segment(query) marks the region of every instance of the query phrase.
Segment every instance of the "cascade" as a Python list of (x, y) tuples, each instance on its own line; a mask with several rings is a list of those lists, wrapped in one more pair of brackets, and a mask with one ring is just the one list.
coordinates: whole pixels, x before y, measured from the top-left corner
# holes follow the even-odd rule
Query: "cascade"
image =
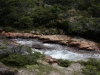
[(46, 55), (48, 55), (54, 58), (58, 59), (62, 58), (60, 59), (67, 59), (72, 61), (83, 60), (87, 60), (89, 58), (98, 58), (99, 60), (100, 56), (98, 53), (89, 52), (91, 53), (87, 52), (83, 52), (83, 53), (73, 51), (71, 47), (70, 49), (69, 47), (57, 44), (47, 43), (42, 43), (40, 40), (36, 39), (11, 39), (14, 41), (22, 45), (26, 45), (32, 47), (32, 50), (33, 52), (36, 51), (43, 53)]

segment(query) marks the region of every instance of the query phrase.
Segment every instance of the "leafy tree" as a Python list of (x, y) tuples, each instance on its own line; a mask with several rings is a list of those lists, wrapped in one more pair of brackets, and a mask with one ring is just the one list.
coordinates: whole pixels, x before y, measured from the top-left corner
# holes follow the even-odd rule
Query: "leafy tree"
[(27, 29), (25, 28), (31, 28), (33, 24), (33, 19), (29, 16), (20, 16), (22, 17), (18, 18), (18, 21), (13, 23), (15, 24), (14, 27), (18, 27), (20, 29), (25, 29), (23, 28)]
[[(15, 25), (14, 22), (18, 22), (20, 17), (22, 19), (23, 19), (22, 16), (27, 16), (31, 13), (31, 9), (33, 5), (32, 3), (34, 2), (31, 0), (1, 0), (0, 3), (1, 3), (0, 6), (0, 18), (1, 16), (0, 20), (0, 24), (3, 26), (7, 26), (8, 25), (13, 27)], [(27, 22), (30, 20), (28, 19), (25, 20), (29, 20)]]
[(35, 26), (38, 26), (43, 24), (47, 24), (47, 23), (56, 19), (58, 14), (57, 11), (58, 13), (58, 9), (57, 9), (53, 7), (48, 7), (46, 8), (40, 7), (36, 9), (35, 9), (32, 14), (33, 22)]

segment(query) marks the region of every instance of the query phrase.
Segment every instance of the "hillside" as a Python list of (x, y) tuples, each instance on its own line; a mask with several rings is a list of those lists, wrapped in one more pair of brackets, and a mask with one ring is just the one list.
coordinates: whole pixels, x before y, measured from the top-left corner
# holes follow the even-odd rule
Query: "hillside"
[(65, 34), (79, 36), (94, 40), (98, 41), (99, 43), (100, 39), (100, 19), (100, 1), (98, 0), (78, 0), (21, 0), (15, 1), (17, 0), (1, 0), (0, 3), (0, 27), (4, 29), (6, 31), (16, 31), (21, 30), (28, 32), (26, 31), (35, 30), (41, 32), (41, 34)]

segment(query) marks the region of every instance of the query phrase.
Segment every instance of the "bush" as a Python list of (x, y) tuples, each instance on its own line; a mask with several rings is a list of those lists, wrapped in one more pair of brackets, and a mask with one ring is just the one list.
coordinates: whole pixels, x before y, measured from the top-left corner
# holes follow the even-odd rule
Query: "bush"
[(69, 66), (71, 62), (67, 60), (59, 59), (57, 60), (60, 66), (64, 67), (68, 67)]
[(10, 26), (9, 27), (7, 26), (3, 28), (4, 31), (9, 32), (13, 32), (18, 31), (16, 29)]
[(88, 58), (90, 59), (86, 62), (81, 63), (86, 66), (89, 65), (93, 66), (97, 68), (98, 68), (99, 65), (100, 67), (100, 61), (94, 58)]
[(44, 55), (38, 52), (31, 53), (33, 52), (32, 51), (30, 47), (25, 46), (21, 45), (17, 46), (13, 45), (8, 45), (4, 46), (0, 46), (1, 47), (0, 50), (0, 61), (5, 64), (7, 65), (16, 66), (22, 66), (26, 65), (37, 64), (38, 63), (37, 60), (41, 58), (42, 59), (44, 59)]
[(97, 75), (96, 68), (95, 68), (92, 66), (89, 65), (87, 66), (86, 67), (82, 69), (82, 73), (85, 75)]
[(38, 58), (43, 59), (44, 59), (45, 55), (40, 53), (41, 52), (34, 52), (33, 57), (35, 59), (40, 59)]
[(8, 57), (1, 60), (2, 63), (13, 66), (23, 66), (27, 64), (35, 64), (36, 62), (34, 59), (32, 60), (33, 59), (26, 55), (20, 55), (18, 54), (14, 55), (16, 54), (12, 54), (8, 56)]
[(80, 63), (86, 67), (82, 69), (82, 73), (85, 75), (100, 75), (100, 61), (96, 59), (92, 58), (89, 59), (89, 60), (85, 62), (84, 61), (80, 61), (82, 62)]
[(9, 56), (2, 59), (1, 62), (7, 65), (14, 66), (22, 66), (27, 65), (38, 64), (37, 59), (42, 58), (45, 56), (43, 55), (42, 54), (38, 52), (34, 52), (34, 54), (23, 55), (19, 54), (10, 54)]

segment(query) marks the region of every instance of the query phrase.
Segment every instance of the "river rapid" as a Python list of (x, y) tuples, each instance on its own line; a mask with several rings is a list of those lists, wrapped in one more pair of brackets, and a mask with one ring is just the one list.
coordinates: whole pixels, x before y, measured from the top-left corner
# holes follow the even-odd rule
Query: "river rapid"
[[(46, 55), (48, 55), (54, 58), (58, 59), (62, 58), (60, 59), (65, 59), (73, 61), (83, 60), (87, 60), (89, 58), (96, 58), (100, 59), (100, 54), (98, 53), (97, 53), (86, 51), (85, 52), (83, 51), (84, 52), (76, 50), (67, 46), (59, 45), (59, 44), (45, 43), (41, 43), (43, 42), (37, 39), (11, 39), (14, 41), (22, 45), (26, 45), (32, 47), (33, 54), (34, 52), (35, 51), (40, 52)], [(43, 48), (36, 48), (36, 44), (38, 47), (38, 45)], [(35, 44), (35, 48), (34, 46)]]

